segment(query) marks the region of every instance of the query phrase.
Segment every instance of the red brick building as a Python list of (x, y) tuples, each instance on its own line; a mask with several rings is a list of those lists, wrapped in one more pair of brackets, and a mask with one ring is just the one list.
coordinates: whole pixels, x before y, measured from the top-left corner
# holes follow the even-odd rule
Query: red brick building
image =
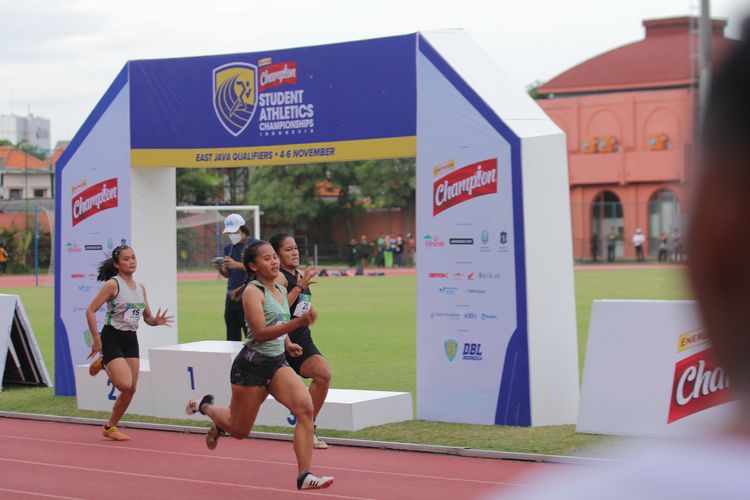
[[(567, 134), (569, 176), (574, 254), (576, 259), (591, 258), (591, 238), (595, 235), (599, 242), (599, 256), (606, 255), (606, 236), (613, 228), (618, 235), (617, 258), (634, 258), (635, 252), (629, 240), (637, 228), (642, 228), (647, 238), (647, 254), (656, 255), (660, 234), (670, 235), (675, 228), (681, 229), (687, 201), (694, 129), (693, 123), (699, 44), (696, 18), (681, 17), (644, 21), (645, 38), (594, 57), (564, 72), (539, 87), (538, 92), (544, 96), (537, 102)], [(734, 42), (724, 37), (725, 21), (713, 20), (712, 44), (715, 63)]]

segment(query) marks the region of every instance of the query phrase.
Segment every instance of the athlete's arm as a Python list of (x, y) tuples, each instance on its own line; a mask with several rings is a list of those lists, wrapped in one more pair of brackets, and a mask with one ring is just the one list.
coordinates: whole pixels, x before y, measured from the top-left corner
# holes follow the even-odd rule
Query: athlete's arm
[(254, 338), (260, 342), (266, 342), (272, 340), (297, 329), (314, 323), (317, 316), (312, 309), (301, 316), (293, 319), (286, 323), (268, 326), (265, 325), (265, 315), (263, 310), (263, 306), (265, 301), (265, 293), (253, 285), (248, 285), (242, 295), (243, 310), (250, 330)]
[(167, 316), (168, 309), (165, 309), (162, 314), (160, 307), (158, 309), (155, 316), (152, 315), (148, 301), (145, 286), (141, 285), (143, 290), (145, 307), (143, 317), (145, 323), (150, 326), (157, 326), (164, 325), (171, 326), (174, 316)]
[(86, 318), (88, 327), (93, 339), (91, 349), (91, 353), (86, 357), (89, 359), (102, 350), (100, 335), (95, 316), (97, 310), (106, 302), (116, 297), (119, 291), (117, 282), (113, 279), (108, 279), (91, 302), (86, 311)]

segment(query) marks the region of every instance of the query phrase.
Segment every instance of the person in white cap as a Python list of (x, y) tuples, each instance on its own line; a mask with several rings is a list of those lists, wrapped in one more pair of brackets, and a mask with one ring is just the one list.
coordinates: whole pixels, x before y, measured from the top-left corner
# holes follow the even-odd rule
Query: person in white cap
[(246, 246), (256, 240), (249, 236), (249, 230), (245, 224), (244, 218), (240, 214), (233, 213), (225, 218), (223, 233), (227, 235), (230, 241), (223, 249), (223, 260), (215, 261), (214, 265), (222, 276), (227, 278), (227, 292), (225, 298), (225, 307), (224, 318), (226, 326), (226, 340), (231, 341), (242, 341), (247, 332), (245, 320), (241, 302), (232, 300), (230, 296), (232, 291), (242, 286), (246, 278), (246, 271), (242, 259), (243, 252)]

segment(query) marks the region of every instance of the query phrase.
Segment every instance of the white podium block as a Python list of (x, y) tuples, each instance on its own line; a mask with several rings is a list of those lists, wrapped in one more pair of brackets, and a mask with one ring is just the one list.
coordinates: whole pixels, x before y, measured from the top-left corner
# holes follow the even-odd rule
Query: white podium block
[[(112, 385), (104, 369), (94, 377), (90, 376), (88, 370), (88, 363), (74, 366), (74, 374), (76, 385), (77, 404), (79, 409), (106, 411), (110, 411), (120, 392)], [(127, 410), (127, 414), (135, 414), (151, 416), (155, 415), (154, 411), (152, 387), (152, 379), (149, 360), (141, 358), (136, 392)]]
[[(201, 341), (197, 342), (152, 348), (148, 352), (152, 368), (154, 405), (155, 415), (162, 417), (177, 418), (188, 418), (184, 410), (188, 400), (209, 393), (214, 395), (216, 404), (228, 407), (231, 398), (230, 371), (233, 360), (242, 347), (242, 342), (218, 341)], [(209, 420), (206, 416), (196, 414), (194, 418)]]
[[(322, 429), (330, 429), (350, 431), (355, 431), (368, 427), (413, 419), (413, 407), (410, 393), (360, 390), (330, 389), (325, 402), (315, 424)], [(269, 396), (262, 406), (256, 419), (256, 425), (283, 426), (295, 426), (296, 420), (288, 409)]]

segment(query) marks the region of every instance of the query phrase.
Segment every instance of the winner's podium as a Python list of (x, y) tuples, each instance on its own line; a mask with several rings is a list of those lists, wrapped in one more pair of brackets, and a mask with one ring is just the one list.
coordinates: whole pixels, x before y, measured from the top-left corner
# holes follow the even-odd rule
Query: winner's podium
[[(186, 416), (184, 410), (187, 400), (209, 393), (213, 394), (218, 405), (227, 406), (231, 398), (231, 387), (229, 377), (232, 361), (242, 347), (241, 342), (215, 341), (201, 341), (149, 349), (149, 360), (142, 360), (137, 393), (127, 413), (133, 413), (172, 418), (209, 420), (206, 416), (198, 414), (192, 417)], [(354, 431), (367, 427), (413, 419), (411, 395), (406, 392), (331, 389), (316, 422), (319, 428)], [(116, 392), (106, 385), (106, 374), (92, 378), (88, 374), (86, 365), (80, 365), (76, 370), (79, 409), (109, 410)], [(259, 425), (292, 426), (296, 423), (294, 416), (284, 407), (269, 396), (262, 406), (255, 423)]]

